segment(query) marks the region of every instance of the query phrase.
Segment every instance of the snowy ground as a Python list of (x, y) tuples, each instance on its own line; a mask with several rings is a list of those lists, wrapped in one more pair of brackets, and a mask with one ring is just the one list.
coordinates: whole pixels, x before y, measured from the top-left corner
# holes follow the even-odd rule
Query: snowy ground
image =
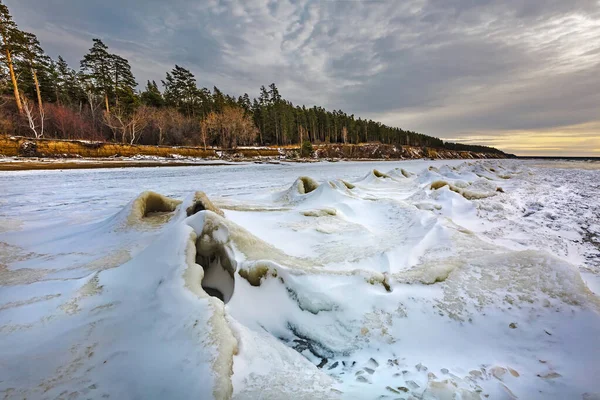
[[(499, 160), (477, 161), (401, 161), (92, 170), (0, 172), (0, 394), (7, 398), (171, 398), (302, 399), (325, 398), (360, 399), (600, 399), (600, 168), (597, 163)], [(216, 208), (194, 194), (204, 190)], [(141, 195), (147, 189), (168, 196)]]

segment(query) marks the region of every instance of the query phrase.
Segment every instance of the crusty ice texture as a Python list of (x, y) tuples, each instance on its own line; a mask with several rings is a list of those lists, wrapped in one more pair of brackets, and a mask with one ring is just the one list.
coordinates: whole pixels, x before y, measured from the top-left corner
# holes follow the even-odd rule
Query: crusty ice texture
[[(92, 179), (78, 171), (28, 173), (27, 180), (46, 196), (37, 206), (19, 180), (22, 176), (0, 175), (0, 182), (7, 191), (2, 213), (13, 221), (0, 236), (0, 391), (9, 397), (128, 397), (263, 398), (376, 398), (380, 396), (434, 398), (592, 398), (597, 393), (600, 271), (594, 239), (600, 232), (598, 217), (600, 189), (593, 185), (596, 170), (537, 167), (523, 161), (488, 161), (469, 164), (451, 161), (395, 163), (347, 163), (178, 169), (176, 177), (168, 169), (139, 171), (96, 171)], [(134, 199), (147, 188), (161, 194), (140, 197), (160, 200), (158, 208)], [(390, 177), (377, 177), (374, 169)]]

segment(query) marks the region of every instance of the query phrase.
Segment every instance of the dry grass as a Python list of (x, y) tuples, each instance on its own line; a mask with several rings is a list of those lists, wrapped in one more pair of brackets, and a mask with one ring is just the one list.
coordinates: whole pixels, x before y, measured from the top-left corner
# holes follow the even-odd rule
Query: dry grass
[[(77, 156), (89, 158), (104, 158), (116, 156), (129, 157), (141, 155), (164, 157), (169, 157), (176, 155), (187, 157), (206, 158), (217, 157), (217, 149), (206, 149), (199, 147), (181, 147), (138, 145), (102, 142), (87, 142), (72, 140), (44, 139), (37, 139), (20, 137), (0, 136), (0, 154), (7, 156), (21, 156), (21, 145), (26, 142), (34, 142), (37, 146), (37, 152), (39, 156), (54, 157), (70, 157)], [(268, 148), (239, 148), (237, 149), (219, 150), (231, 155), (239, 154), (245, 157), (275, 157), (279, 155), (278, 149)]]
[(44, 170), (82, 169), (119, 168), (161, 167), (166, 166), (170, 167), (177, 166), (181, 167), (186, 166), (196, 166), (200, 165), (209, 166), (230, 165), (226, 163), (221, 163), (201, 164), (189, 162), (159, 162), (137, 161), (124, 161), (100, 160), (92, 162), (56, 162), (52, 161), (48, 162), (39, 161), (35, 162), (6, 162), (0, 163), (0, 171)]

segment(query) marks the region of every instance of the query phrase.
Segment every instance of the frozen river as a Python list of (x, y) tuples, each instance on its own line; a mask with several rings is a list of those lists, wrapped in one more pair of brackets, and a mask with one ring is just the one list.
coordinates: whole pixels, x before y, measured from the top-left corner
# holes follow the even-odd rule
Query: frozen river
[(413, 161), (143, 168), (92, 170), (0, 172), (0, 393), (8, 398), (222, 398), (463, 399), (555, 398), (600, 399), (600, 228), (600, 166), (595, 163), (573, 162), (417, 160)]

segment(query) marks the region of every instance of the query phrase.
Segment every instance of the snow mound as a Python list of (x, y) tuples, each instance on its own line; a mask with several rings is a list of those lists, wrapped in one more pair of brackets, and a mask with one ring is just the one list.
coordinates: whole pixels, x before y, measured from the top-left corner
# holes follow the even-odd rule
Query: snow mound
[(223, 217), (225, 216), (223, 211), (219, 208), (214, 205), (204, 192), (198, 190), (194, 195), (192, 202), (186, 209), (187, 216), (190, 216), (200, 211), (207, 210), (211, 211)]
[(351, 190), (355, 188), (355, 185), (351, 183), (344, 180), (341, 180), (341, 181), (347, 189)]
[(392, 180), (391, 176), (385, 173), (383, 173), (376, 169), (373, 169), (360, 180), (359, 179), (358, 183), (365, 184), (374, 184), (387, 180)]
[(413, 176), (413, 174), (401, 168), (394, 168), (385, 174), (395, 179), (401, 180), (407, 178), (409, 178)]
[(154, 216), (158, 216), (174, 212), (181, 203), (181, 200), (172, 199), (151, 191), (146, 191), (141, 194), (134, 200), (130, 203), (129, 208), (128, 222), (131, 224), (135, 224)]
[(415, 174), (402, 168), (394, 168), (387, 173), (388, 175), (397, 177), (410, 178), (414, 176)]
[(296, 204), (300, 203), (308, 205), (313, 204), (320, 204), (332, 202), (336, 199), (340, 200), (345, 197), (354, 196), (351, 191), (355, 186), (342, 180), (331, 180), (320, 184), (308, 177), (301, 177), (296, 180), (292, 186), (276, 198), (280, 201)]
[(292, 187), (294, 187), (297, 189), (297, 193), (302, 194), (306, 194), (310, 193), (318, 188), (319, 185), (316, 181), (309, 177), (304, 176), (299, 178), (298, 178)]
[(311, 178), (306, 176), (302, 176), (297, 178), (291, 186), (281, 194), (277, 197), (280, 201), (293, 202), (297, 201), (301, 199), (306, 195), (316, 190), (320, 186), (318, 182)]
[(376, 169), (373, 169), (372, 172), (373, 175), (378, 178), (391, 178), (386, 174), (381, 172)]
[(494, 196), (499, 192), (504, 192), (501, 188), (497, 187), (486, 180), (479, 180), (469, 185), (465, 185), (462, 180), (458, 185), (441, 180), (438, 180), (431, 183), (430, 188), (432, 190), (437, 190), (446, 187), (450, 190), (461, 195), (468, 200), (474, 200), (483, 199)]

